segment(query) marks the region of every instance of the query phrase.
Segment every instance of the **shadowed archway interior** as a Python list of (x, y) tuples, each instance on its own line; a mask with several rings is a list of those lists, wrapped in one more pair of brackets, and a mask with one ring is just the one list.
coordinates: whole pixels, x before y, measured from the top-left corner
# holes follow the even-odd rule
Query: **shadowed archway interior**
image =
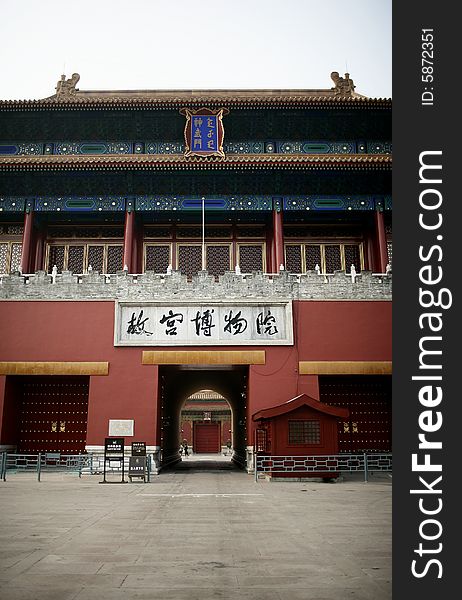
[(232, 418), (231, 423), (233, 450), (233, 461), (243, 466), (245, 462), (247, 441), (246, 436), (247, 412), (247, 385), (248, 367), (219, 366), (215, 368), (208, 366), (169, 366), (161, 367), (159, 371), (159, 395), (161, 399), (160, 408), (160, 416), (162, 459), (162, 467), (173, 464), (180, 460), (178, 449), (181, 443), (181, 411), (186, 399), (195, 393), (205, 389), (211, 389), (225, 398), (231, 409)]

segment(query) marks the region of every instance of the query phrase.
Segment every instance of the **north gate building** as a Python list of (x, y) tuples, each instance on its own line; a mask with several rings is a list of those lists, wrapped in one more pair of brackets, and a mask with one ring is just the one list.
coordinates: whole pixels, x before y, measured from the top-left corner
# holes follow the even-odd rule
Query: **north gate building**
[[(220, 446), (229, 436), (237, 463), (250, 466), (257, 423), (252, 417), (306, 394), (312, 415), (336, 413), (322, 405), (338, 408), (336, 440), (339, 452), (391, 451), (391, 100), (364, 97), (356, 92), (351, 78), (332, 73), (333, 87), (320, 90), (101, 91), (78, 90), (79, 75), (59, 81), (54, 95), (43, 100), (0, 101), (0, 448), (26, 453), (53, 452), (72, 454), (102, 450), (107, 435), (123, 435), (127, 443), (144, 440), (159, 467), (176, 460), (184, 432), (181, 412), (187, 399), (208, 389), (229, 403), (231, 419), (225, 414), (214, 434)], [(281, 416), (287, 452), (314, 454), (323, 434), (315, 417)], [(200, 432), (202, 448), (215, 447), (207, 442), (208, 411), (192, 425)], [(266, 452), (276, 443), (269, 428)], [(314, 399), (323, 410), (311, 411)]]

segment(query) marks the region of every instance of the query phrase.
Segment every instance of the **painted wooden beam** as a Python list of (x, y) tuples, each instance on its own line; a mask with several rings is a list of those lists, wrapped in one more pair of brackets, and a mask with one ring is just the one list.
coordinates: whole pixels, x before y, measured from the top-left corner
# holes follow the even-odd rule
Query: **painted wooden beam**
[(304, 375), (374, 375), (392, 375), (392, 361), (299, 361), (299, 374)]
[(9, 361), (7, 362), (0, 362), (0, 375), (101, 375), (106, 376), (109, 372), (109, 362), (53, 362), (31, 361), (24, 362), (20, 361)]
[(143, 351), (142, 360), (142, 365), (153, 365), (157, 364), (170, 365), (186, 365), (190, 364), (197, 365), (235, 365), (256, 364), (263, 365), (266, 361), (265, 351), (184, 351), (167, 350), (163, 351)]

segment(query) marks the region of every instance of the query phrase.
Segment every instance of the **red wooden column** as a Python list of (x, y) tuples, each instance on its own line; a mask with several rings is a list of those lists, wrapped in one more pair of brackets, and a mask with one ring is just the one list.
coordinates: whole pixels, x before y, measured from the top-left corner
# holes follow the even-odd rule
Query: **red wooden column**
[(24, 229), (22, 241), (21, 264), (20, 268), (22, 273), (28, 273), (29, 271), (31, 259), (31, 248), (33, 216), (33, 212), (28, 210), (25, 214), (24, 225)]
[(44, 251), (45, 241), (46, 235), (45, 237), (45, 232), (42, 227), (36, 236), (35, 249), (35, 258), (34, 265), (35, 263), (34, 272), (41, 270), (45, 268), (44, 264)]
[(135, 218), (134, 229), (134, 234), (132, 248), (132, 262), (131, 269), (133, 273), (141, 273), (143, 269), (142, 264), (142, 239), (140, 242), (140, 228), (139, 224)]
[(272, 227), (267, 226), (265, 239), (266, 243), (266, 273), (270, 273), (274, 272), (274, 263), (273, 240), (273, 234)]
[(124, 242), (123, 259), (123, 268), (128, 267), (128, 272), (131, 273), (132, 271), (133, 237), (134, 239), (134, 226), (135, 222), (134, 217), (134, 211), (128, 210), (125, 216)]
[(377, 264), (381, 273), (385, 273), (388, 260), (388, 253), (387, 248), (385, 226), (384, 221), (383, 212), (377, 211), (375, 213), (375, 226), (376, 240), (378, 248), (379, 254)]
[(276, 208), (273, 212), (273, 255), (275, 260), (275, 264), (273, 264), (273, 272), (279, 272), (280, 264), (285, 265), (284, 252), (283, 227), (282, 212)]

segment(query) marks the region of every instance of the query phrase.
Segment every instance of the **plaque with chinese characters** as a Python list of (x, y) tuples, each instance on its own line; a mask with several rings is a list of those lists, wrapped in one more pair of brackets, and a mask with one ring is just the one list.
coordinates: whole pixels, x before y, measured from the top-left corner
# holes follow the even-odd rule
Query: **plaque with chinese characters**
[(213, 110), (206, 108), (195, 110), (184, 108), (179, 111), (186, 116), (186, 121), (184, 134), (185, 140), (185, 156), (200, 156), (204, 157), (211, 156), (216, 156), (225, 157), (223, 149), (224, 130), (222, 119), (223, 115), (228, 112), (226, 109)]
[(117, 420), (109, 419), (109, 436), (134, 436), (134, 420), (130, 419)]
[(193, 302), (185, 303), (180, 301), (162, 302), (116, 302), (114, 346), (169, 346), (238, 345), (293, 345), (292, 301), (284, 301), (267, 303), (263, 301), (231, 302)]

